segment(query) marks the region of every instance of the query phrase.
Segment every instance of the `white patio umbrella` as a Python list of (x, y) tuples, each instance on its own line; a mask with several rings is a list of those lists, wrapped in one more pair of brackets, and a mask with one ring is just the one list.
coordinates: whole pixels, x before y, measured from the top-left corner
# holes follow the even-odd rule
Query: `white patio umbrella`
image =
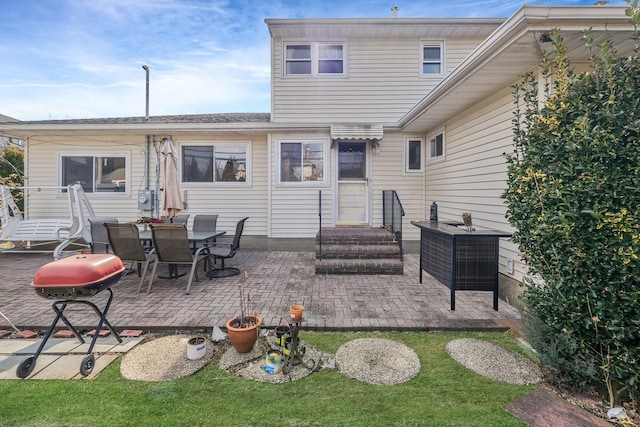
[(179, 183), (178, 172), (178, 166), (176, 152), (171, 140), (168, 137), (164, 142), (161, 152), (163, 157), (162, 161), (163, 171), (163, 181), (162, 208), (168, 217), (172, 218), (182, 211), (183, 206)]

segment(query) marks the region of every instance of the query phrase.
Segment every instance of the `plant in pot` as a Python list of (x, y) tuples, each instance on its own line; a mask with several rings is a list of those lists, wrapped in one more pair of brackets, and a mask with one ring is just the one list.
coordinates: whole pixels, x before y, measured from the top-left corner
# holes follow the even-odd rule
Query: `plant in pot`
[(250, 310), (250, 295), (245, 292), (245, 283), (248, 273), (244, 271), (241, 278), (239, 287), (240, 297), (240, 314), (226, 322), (226, 327), (229, 340), (238, 353), (247, 353), (251, 351), (258, 338), (262, 322), (261, 318), (254, 314), (249, 314)]

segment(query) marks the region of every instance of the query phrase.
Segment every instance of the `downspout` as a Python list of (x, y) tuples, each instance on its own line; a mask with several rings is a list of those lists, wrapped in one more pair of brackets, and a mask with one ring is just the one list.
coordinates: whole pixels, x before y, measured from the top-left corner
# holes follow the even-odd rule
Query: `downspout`
[[(149, 176), (150, 168), (150, 158), (149, 160), (150, 152), (150, 136), (147, 134), (145, 137), (145, 178), (146, 176), (145, 185), (145, 190), (150, 190), (150, 174)], [(146, 64), (141, 67), (145, 70), (146, 76), (146, 95), (145, 122), (149, 122), (149, 68)]]

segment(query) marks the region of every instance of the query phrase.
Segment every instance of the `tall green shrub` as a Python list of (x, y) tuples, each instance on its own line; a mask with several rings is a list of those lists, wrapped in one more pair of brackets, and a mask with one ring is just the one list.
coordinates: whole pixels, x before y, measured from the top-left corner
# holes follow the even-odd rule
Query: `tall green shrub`
[[(508, 156), (508, 187), (503, 196), (507, 204), (507, 218), (517, 230), (513, 236), (532, 275), (526, 282), (525, 303), (529, 314), (556, 335), (564, 336), (577, 343), (577, 350), (584, 359), (596, 361), (611, 404), (616, 400), (616, 391), (624, 391), (634, 399), (638, 398), (640, 370), (640, 53), (638, 46), (629, 57), (619, 57), (611, 42), (594, 48), (589, 31), (585, 32), (585, 45), (590, 55), (592, 70), (578, 75), (573, 72), (560, 31), (552, 31), (553, 55), (544, 55), (541, 65), (546, 102), (540, 104), (537, 80), (532, 73), (526, 75), (522, 83), (514, 87), (516, 111), (513, 121), (515, 148)], [(627, 11), (635, 27), (634, 39), (638, 42), (639, 0), (634, 0)]]

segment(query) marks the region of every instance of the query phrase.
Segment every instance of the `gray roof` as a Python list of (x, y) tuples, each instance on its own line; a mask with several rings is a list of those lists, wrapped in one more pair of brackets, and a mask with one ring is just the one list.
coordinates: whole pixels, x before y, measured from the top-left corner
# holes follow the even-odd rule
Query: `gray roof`
[[(85, 124), (145, 124), (143, 123), (156, 124), (183, 123), (183, 124), (196, 123), (230, 124), (235, 123), (270, 123), (270, 113), (221, 113), (217, 114), (202, 114), (182, 115), (150, 116), (147, 122), (144, 116), (135, 117), (97, 118), (54, 120), (30, 121), (20, 121), (20, 124), (35, 124), (42, 125), (49, 124), (53, 125), (62, 124), (76, 124), (80, 125)], [(16, 122), (16, 120), (6, 116), (0, 115), (0, 122)]]
[(18, 122), (18, 120), (14, 118), (1, 114), (0, 115), (0, 123), (11, 122)]

